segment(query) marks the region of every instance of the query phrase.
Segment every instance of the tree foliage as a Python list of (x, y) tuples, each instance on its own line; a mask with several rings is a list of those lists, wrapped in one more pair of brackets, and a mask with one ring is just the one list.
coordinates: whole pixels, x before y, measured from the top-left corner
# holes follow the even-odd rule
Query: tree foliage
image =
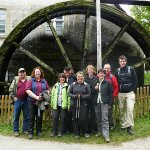
[(150, 6), (134, 6), (129, 10), (131, 10), (131, 14), (137, 22), (139, 22), (145, 29), (145, 30), (149, 32), (150, 35)]

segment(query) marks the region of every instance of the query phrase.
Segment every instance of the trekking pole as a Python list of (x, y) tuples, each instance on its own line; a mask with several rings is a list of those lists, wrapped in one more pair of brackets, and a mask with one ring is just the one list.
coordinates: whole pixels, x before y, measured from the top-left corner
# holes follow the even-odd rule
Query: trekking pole
[(80, 95), (78, 95), (77, 102), (76, 115), (76, 126), (77, 132), (79, 135), (79, 120), (80, 106)]

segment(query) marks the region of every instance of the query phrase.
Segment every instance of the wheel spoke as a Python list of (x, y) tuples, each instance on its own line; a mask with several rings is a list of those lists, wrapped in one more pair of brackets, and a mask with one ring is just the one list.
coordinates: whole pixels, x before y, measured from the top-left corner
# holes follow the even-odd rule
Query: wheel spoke
[(53, 26), (53, 24), (49, 18), (50, 17), (46, 16), (47, 22), (52, 32), (54, 37), (55, 37), (57, 43), (62, 53), (62, 55), (63, 55), (66, 62), (68, 66), (72, 67), (72, 65), (70, 61), (64, 48), (61, 41), (60, 40), (59, 36), (58, 36), (56, 31)]
[(114, 47), (118, 44), (122, 36), (126, 31), (129, 26), (132, 22), (131, 20), (130, 22), (125, 25), (119, 32), (113, 40), (108, 46), (105, 51), (107, 52), (105, 53), (102, 60), (104, 61), (112, 51)]
[(26, 54), (26, 55), (38, 63), (52, 73), (52, 74), (57, 75), (58, 73), (58, 72), (54, 70), (54, 69), (50, 67), (37, 57), (31, 53), (27, 50), (25, 49), (21, 46), (15, 42), (11, 43), (19, 50)]
[(86, 59), (88, 48), (89, 44), (88, 46), (89, 42), (89, 25), (88, 27), (90, 16), (89, 17), (89, 12), (87, 9), (87, 12), (85, 16), (84, 32), (83, 39), (83, 46), (82, 53), (81, 68), (84, 69), (85, 67)]

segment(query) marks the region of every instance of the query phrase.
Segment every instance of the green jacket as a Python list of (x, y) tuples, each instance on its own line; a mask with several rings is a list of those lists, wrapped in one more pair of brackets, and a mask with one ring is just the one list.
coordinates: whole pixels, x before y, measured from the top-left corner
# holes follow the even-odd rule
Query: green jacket
[[(67, 92), (68, 88), (68, 84), (66, 83), (64, 83), (62, 90), (62, 109), (69, 109), (70, 107), (70, 98), (68, 96), (68, 90)], [(57, 82), (53, 87), (51, 93), (51, 108), (53, 109), (57, 109), (58, 95), (58, 89), (59, 83)]]

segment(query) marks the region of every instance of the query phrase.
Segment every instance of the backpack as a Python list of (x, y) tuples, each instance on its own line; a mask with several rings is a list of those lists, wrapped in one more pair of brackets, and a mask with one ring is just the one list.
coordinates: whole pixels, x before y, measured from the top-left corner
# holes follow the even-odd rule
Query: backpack
[[(132, 67), (128, 66), (128, 73), (131, 77), (131, 68)], [(118, 68), (118, 77), (120, 73), (120, 68)]]

